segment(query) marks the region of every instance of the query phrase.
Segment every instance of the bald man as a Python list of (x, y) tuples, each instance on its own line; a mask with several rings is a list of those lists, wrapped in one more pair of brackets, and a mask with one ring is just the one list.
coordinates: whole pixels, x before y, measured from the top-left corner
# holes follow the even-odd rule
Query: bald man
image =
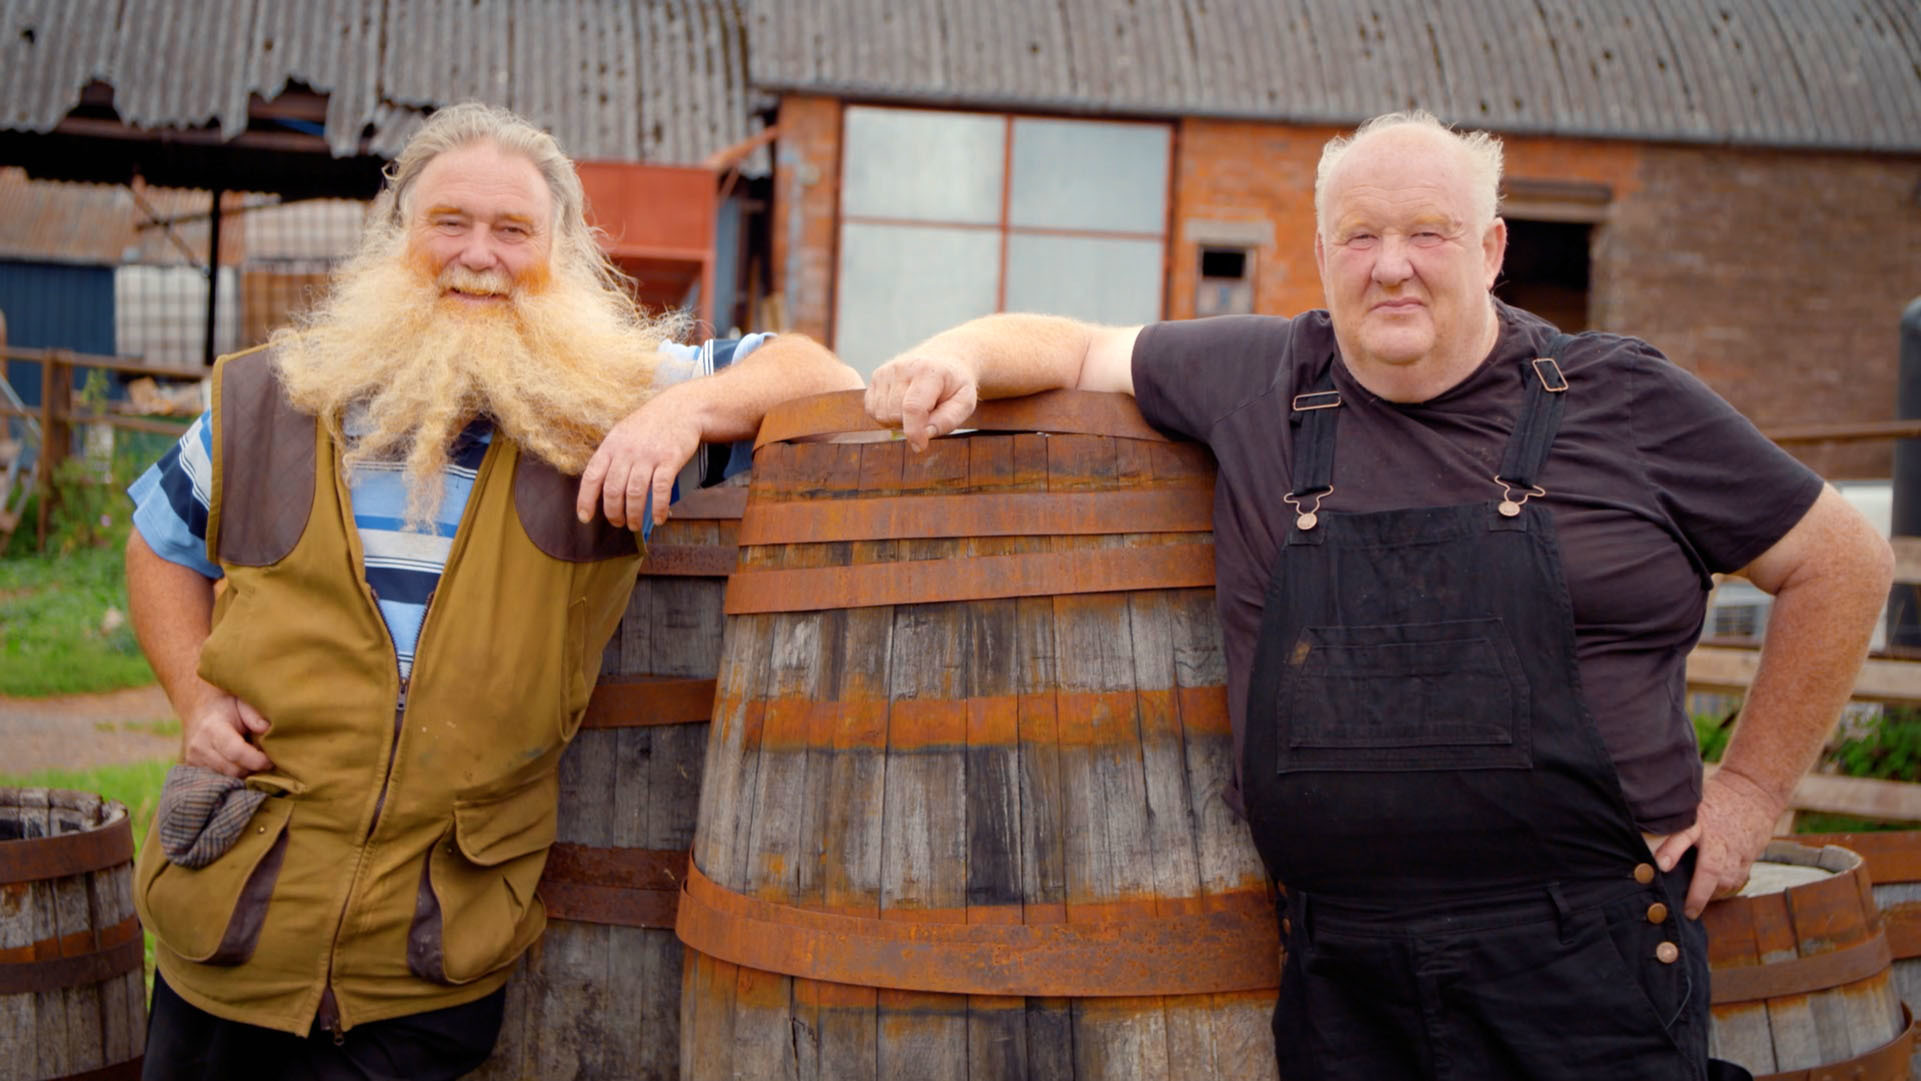
[[(1507, 240), (1497, 209), (1502, 147), (1487, 133), (1458, 134), (1422, 112), (1381, 116), (1326, 146), (1317, 175), (1315, 257), (1328, 307), (1291, 318), (1247, 316), (1109, 328), (1046, 316), (992, 315), (936, 336), (875, 372), (866, 400), (875, 419), (900, 423), (915, 447), (963, 422), (978, 399), (1066, 387), (1131, 393), (1157, 428), (1209, 444), (1219, 462), (1215, 525), (1218, 590), (1238, 756), (1235, 792), (1269, 872), (1282, 886), (1286, 962), (1273, 1030), (1284, 1079), (1617, 1078), (1660, 1081), (1747, 1076), (1707, 1057), (1708, 973), (1699, 913), (1712, 896), (1738, 889), (1845, 701), (1892, 574), (1889, 547), (1832, 489), (1765, 439), (1730, 406), (1643, 341), (1595, 332), (1571, 337), (1492, 296)], [(1740, 573), (1775, 596), (1765, 656), (1721, 769), (1705, 785), (1685, 702), (1685, 660), (1701, 628), (1711, 573)]]

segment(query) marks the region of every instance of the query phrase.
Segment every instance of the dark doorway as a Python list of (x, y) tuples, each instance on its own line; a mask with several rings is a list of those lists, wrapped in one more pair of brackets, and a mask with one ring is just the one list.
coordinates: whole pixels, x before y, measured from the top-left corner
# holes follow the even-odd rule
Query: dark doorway
[(1507, 218), (1508, 242), (1503, 271), (1494, 291), (1502, 301), (1530, 311), (1570, 333), (1588, 328), (1589, 246), (1593, 226), (1583, 222), (1554, 222)]

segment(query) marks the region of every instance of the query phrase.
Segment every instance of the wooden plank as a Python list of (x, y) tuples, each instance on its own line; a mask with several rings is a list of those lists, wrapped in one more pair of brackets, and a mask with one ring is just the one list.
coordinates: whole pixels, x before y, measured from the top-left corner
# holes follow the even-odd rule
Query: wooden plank
[(689, 1081), (732, 1081), (737, 1077), (733, 1065), (733, 1046), (735, 991), (738, 979), (738, 967), (689, 950), (684, 959), (682, 1001), (680, 1060), (684, 1077)]
[(1866, 421), (1796, 425), (1771, 428), (1763, 432), (1769, 439), (1781, 445), (1812, 443), (1873, 441), (1909, 438), (1921, 438), (1921, 420)]
[[(964, 917), (967, 899), (966, 760), (967, 706), (964, 697), (968, 642), (968, 605), (930, 604), (895, 608), (888, 713), (889, 749), (884, 780), (885, 818), (881, 839), (881, 917), (919, 922), (938, 909), (942, 918)], [(881, 1077), (912, 1076), (936, 1081), (960, 1081), (967, 1073), (967, 999), (959, 996), (884, 990), (879, 993), (878, 1070)]]
[[(1063, 786), (1069, 811), (1066, 856), (1069, 919), (1094, 914), (1107, 902), (1155, 897), (1155, 865), (1141, 739), (1141, 721), (1129, 594), (1056, 597), (1054, 634), (1059, 691), (1090, 695), (1090, 705), (1058, 716)], [(1161, 1081), (1167, 1077), (1165, 1016), (1160, 998), (1108, 1002), (1078, 1001), (1073, 1006), (1075, 1071), (1081, 1077), (1125, 1076)], [(1123, 484), (1123, 472), (1140, 473), (1144, 464), (1121, 454), (1121, 440), (1086, 435), (1049, 438), (1049, 491), (1112, 490)], [(1055, 537), (1057, 552), (1128, 546), (1128, 536)]]
[[(1695, 648), (1688, 657), (1686, 678), (1690, 691), (1744, 692), (1752, 683), (1760, 662), (1760, 650), (1755, 648), (1703, 645)], [(1857, 699), (1921, 705), (1921, 661), (1873, 657), (1866, 660), (1856, 680), (1851, 696)]]
[[(1791, 797), (1791, 806), (1798, 810), (1845, 814), (1864, 818), (1909, 821), (1921, 821), (1921, 784), (1811, 773), (1801, 777)], [(1703, 766), (1705, 776), (1712, 776), (1718, 765), (1710, 762)]]

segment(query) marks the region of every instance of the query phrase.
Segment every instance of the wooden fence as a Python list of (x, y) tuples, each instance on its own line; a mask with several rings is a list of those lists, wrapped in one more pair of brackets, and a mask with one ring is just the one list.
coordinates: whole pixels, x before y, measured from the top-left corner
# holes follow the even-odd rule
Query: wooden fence
[[(163, 420), (110, 412), (92, 412), (77, 410), (73, 395), (73, 372), (87, 370), (178, 380), (198, 373), (146, 364), (132, 358), (83, 354), (61, 349), (31, 349), (7, 347), (0, 338), (0, 373), (4, 373), (4, 360), (20, 360), (40, 363), (40, 405), (23, 409), (7, 401), (0, 401), (0, 417), (19, 416), (39, 424), (39, 451), (33, 482), (42, 494), (36, 519), (36, 538), (44, 543), (55, 491), (54, 480), (60, 465), (69, 456), (74, 426), (100, 424), (123, 430), (145, 431), (178, 436), (186, 431), (190, 422)], [(9, 509), (11, 492), (0, 492), (0, 542), (21, 524)]]
[[(1791, 820), (1795, 812), (1810, 811), (1850, 815), (1866, 818), (1921, 822), (1921, 784), (1811, 773), (1803, 777), (1792, 798)], [(1706, 638), (1691, 652), (1687, 665), (1687, 685), (1690, 692), (1744, 694), (1751, 685), (1760, 660), (1760, 646), (1753, 641)], [(1921, 650), (1886, 650), (1869, 656), (1856, 680), (1852, 696), (1855, 700), (1921, 708)], [(1899, 537), (1892, 541), (1896, 559), (1895, 582), (1904, 584), (1921, 583), (1921, 538)], [(1785, 821), (1780, 832), (1790, 832), (1791, 821)]]

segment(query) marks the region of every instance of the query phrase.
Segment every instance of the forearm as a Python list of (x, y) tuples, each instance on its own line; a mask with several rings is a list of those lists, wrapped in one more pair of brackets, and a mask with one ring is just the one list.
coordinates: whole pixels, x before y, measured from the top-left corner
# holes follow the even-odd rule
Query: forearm
[(1848, 699), (1890, 584), (1892, 569), (1886, 542), (1874, 535), (1838, 537), (1823, 549), (1822, 559), (1808, 561), (1776, 588), (1760, 662), (1732, 741), (1723, 758), (1721, 771), (1754, 786), (1780, 810), (1785, 808), (1798, 781), (1814, 761)]
[(708, 378), (692, 380), (668, 388), (656, 398), (675, 411), (684, 411), (698, 422), (703, 442), (726, 442), (753, 438), (768, 409), (793, 398), (832, 391), (860, 389), (861, 377), (828, 350), (803, 334), (783, 333), (768, 340), (739, 361)]
[(950, 358), (965, 366), (978, 384), (978, 396), (984, 399), (1020, 396), (1046, 390), (1079, 386), (1088, 354), (1102, 328), (1065, 317), (1016, 313), (983, 316), (936, 335), (903, 355)]
[(195, 571), (171, 562), (154, 553), (136, 529), (130, 536), (125, 556), (131, 622), (138, 641), (177, 715), (190, 718), (211, 696), (221, 693), (197, 675), (201, 647), (210, 632), (214, 583)]

